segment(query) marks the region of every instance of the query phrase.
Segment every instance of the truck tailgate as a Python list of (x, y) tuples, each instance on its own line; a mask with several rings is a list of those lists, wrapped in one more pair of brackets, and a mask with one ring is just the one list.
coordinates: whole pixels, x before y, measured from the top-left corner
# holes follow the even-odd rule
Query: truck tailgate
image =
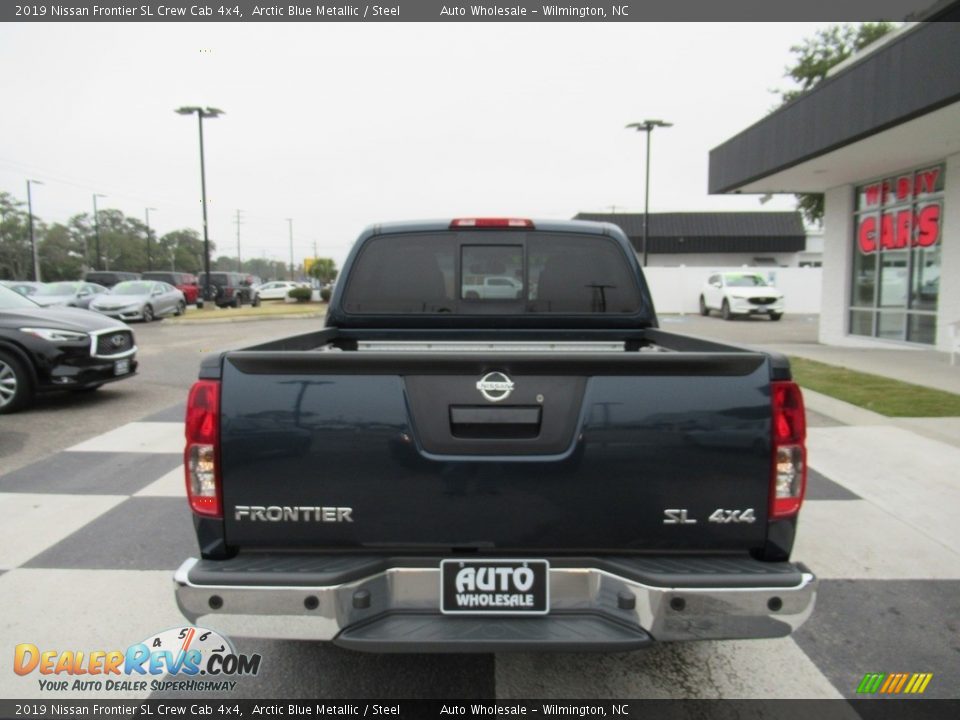
[[(508, 354), (352, 353), (242, 351), (225, 355), (221, 372), (221, 473), (226, 543), (236, 548), (373, 549), (396, 551), (618, 551), (743, 551), (761, 548), (765, 539), (771, 468), (770, 359), (758, 352)], [(492, 402), (477, 384), (493, 372), (489, 395), (497, 397), (501, 373), (512, 385), (509, 396)]]

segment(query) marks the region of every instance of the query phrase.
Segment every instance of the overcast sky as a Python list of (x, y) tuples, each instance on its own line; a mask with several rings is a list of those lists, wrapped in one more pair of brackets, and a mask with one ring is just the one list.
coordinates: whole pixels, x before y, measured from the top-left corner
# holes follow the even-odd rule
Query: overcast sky
[(623, 128), (626, 122), (660, 117), (676, 124), (653, 135), (650, 211), (794, 209), (793, 196), (777, 197), (762, 207), (756, 198), (707, 195), (708, 151), (764, 116), (777, 101), (770, 89), (788, 86), (782, 72), (791, 59), (789, 47), (812, 35), (818, 24), (653, 24), (639, 23), (219, 24), (76, 23), (0, 25), (0, 139), (0, 189), (24, 200), (27, 177), (46, 183), (34, 189), (34, 212), (49, 223), (91, 210), (92, 192), (108, 195), (99, 204), (141, 218), (151, 205), (151, 224), (160, 234), (182, 227), (201, 228), (197, 121), (172, 112), (181, 105), (215, 106), (227, 114), (204, 123), (211, 238), (225, 254), (236, 254), (235, 209), (243, 209), (242, 254), (288, 260), (287, 217), (293, 218), (295, 256), (298, 262), (314, 248), (340, 262), (362, 227), (374, 221), (476, 215), (569, 218), (579, 211), (643, 210), (644, 137)]

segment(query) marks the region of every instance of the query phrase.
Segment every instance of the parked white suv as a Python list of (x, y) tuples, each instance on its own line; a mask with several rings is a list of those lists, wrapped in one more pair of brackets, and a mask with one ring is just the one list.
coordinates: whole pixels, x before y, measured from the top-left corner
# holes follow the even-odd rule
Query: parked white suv
[(711, 310), (718, 310), (725, 320), (729, 320), (738, 315), (767, 315), (772, 321), (780, 320), (784, 311), (784, 300), (783, 293), (768, 283), (761, 274), (749, 271), (738, 271), (712, 274), (702, 288), (699, 300), (700, 313), (704, 316), (708, 316)]

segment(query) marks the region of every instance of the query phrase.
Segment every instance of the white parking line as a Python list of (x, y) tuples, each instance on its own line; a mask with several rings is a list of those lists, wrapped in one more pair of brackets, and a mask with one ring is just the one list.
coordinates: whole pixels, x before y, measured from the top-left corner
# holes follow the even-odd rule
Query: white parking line
[(4, 607), (3, 620), (4, 652), (0, 654), (0, 697), (13, 698), (45, 697), (62, 699), (93, 698), (135, 699), (149, 696), (149, 681), (163, 676), (112, 676), (113, 680), (146, 680), (148, 689), (144, 692), (69, 691), (56, 693), (41, 691), (38, 680), (67, 680), (69, 689), (75, 680), (111, 679), (100, 676), (59, 674), (41, 675), (38, 670), (22, 676), (13, 672), (14, 644), (31, 643), (40, 650), (83, 651), (85, 656), (94, 651), (122, 651), (164, 629), (189, 625), (179, 612), (174, 601), (170, 571), (16, 569), (0, 576), (0, 607)]
[[(0, 569), (15, 568), (68, 536), (125, 500), (127, 496), (103, 495), (68, 495), (58, 494), (0, 493), (0, 515), (5, 519), (0, 525)], [(23, 598), (30, 598), (33, 594), (27, 593)], [(0, 607), (7, 607), (1, 602)]]
[(184, 467), (181, 465), (154, 482), (142, 489), (133, 496), (137, 497), (186, 497)]
[(960, 553), (960, 526), (956, 516), (960, 501), (960, 448), (925, 438), (902, 428), (880, 426), (860, 427), (809, 428), (808, 443), (811, 465), (826, 476), (910, 525), (919, 532)]
[(797, 538), (792, 557), (807, 564), (819, 578), (859, 579), (960, 579), (960, 555), (869, 501), (861, 500), (819, 501), (805, 503), (800, 515)]
[(100, 435), (67, 449), (68, 452), (129, 452), (152, 453), (182, 453), (184, 445), (184, 425), (180, 422), (132, 422)]

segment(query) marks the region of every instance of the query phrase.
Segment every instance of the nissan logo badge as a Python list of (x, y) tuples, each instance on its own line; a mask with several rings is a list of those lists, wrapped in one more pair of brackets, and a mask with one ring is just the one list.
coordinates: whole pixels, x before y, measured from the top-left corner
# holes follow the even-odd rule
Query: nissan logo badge
[(484, 398), (491, 402), (498, 402), (508, 398), (513, 391), (514, 387), (513, 381), (503, 373), (499, 372), (490, 372), (481, 378), (475, 385)]
[(111, 344), (116, 348), (123, 347), (126, 343), (126, 338), (122, 335), (114, 335), (110, 340)]

